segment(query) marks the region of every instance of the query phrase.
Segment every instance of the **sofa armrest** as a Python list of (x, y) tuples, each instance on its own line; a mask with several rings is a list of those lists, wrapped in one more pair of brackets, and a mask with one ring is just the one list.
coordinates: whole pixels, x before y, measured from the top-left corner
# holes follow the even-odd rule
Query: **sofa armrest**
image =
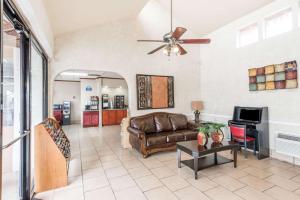
[(198, 126), (194, 121), (189, 121), (188, 124), (188, 129), (191, 130), (197, 130), (199, 128), (199, 124)]
[(138, 138), (143, 139), (141, 138), (145, 137), (145, 132), (142, 131), (131, 127), (128, 127), (127, 129), (129, 133), (130, 133), (137, 136)]

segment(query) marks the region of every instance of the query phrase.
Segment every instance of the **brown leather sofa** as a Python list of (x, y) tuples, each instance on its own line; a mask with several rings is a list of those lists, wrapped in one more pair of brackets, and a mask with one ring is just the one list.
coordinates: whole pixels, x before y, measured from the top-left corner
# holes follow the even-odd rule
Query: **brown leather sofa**
[(131, 146), (143, 154), (144, 158), (148, 157), (151, 154), (162, 151), (174, 150), (176, 147), (176, 143), (182, 141), (196, 140), (198, 132), (195, 128), (195, 124), (188, 122), (187, 117), (181, 114), (163, 113), (152, 113), (144, 116), (134, 117), (130, 119), (130, 125), (128, 128), (129, 134), (130, 132), (129, 139)]

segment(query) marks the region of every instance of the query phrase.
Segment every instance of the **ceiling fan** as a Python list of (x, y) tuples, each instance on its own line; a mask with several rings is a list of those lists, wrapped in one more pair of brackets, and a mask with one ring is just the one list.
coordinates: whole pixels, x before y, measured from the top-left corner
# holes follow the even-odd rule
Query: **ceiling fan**
[(148, 55), (149, 55), (153, 54), (162, 49), (163, 49), (163, 53), (168, 56), (172, 56), (171, 55), (172, 52), (177, 55), (183, 55), (187, 54), (187, 51), (180, 45), (185, 44), (208, 44), (212, 41), (209, 39), (180, 39), (183, 35), (187, 30), (188, 29), (181, 27), (177, 27), (173, 32), (173, 0), (171, 0), (171, 31), (163, 36), (163, 40), (138, 40), (138, 42), (149, 42), (166, 43), (148, 53)]

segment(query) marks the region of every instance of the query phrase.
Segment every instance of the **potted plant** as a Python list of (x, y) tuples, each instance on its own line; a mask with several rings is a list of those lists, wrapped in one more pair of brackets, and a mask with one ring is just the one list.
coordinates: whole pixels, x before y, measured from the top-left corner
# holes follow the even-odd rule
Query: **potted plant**
[(208, 126), (210, 126), (210, 135), (214, 143), (215, 142), (222, 142), (224, 138), (224, 135), (221, 129), (221, 128), (225, 127), (225, 125), (220, 123), (212, 123)]
[(207, 145), (208, 141), (209, 133), (209, 127), (205, 125), (204, 126), (200, 126), (198, 129), (198, 138), (197, 136), (198, 143), (199, 145), (203, 145), (203, 146)]
[[(224, 137), (224, 135), (221, 129), (221, 128), (225, 127), (225, 125), (220, 123), (208, 123), (201, 125), (198, 129), (199, 133), (198, 136), (199, 138), (199, 134), (201, 135), (205, 135), (206, 139), (210, 137), (212, 138), (213, 142), (219, 143), (223, 141)], [(207, 143), (206, 141), (205, 146)]]

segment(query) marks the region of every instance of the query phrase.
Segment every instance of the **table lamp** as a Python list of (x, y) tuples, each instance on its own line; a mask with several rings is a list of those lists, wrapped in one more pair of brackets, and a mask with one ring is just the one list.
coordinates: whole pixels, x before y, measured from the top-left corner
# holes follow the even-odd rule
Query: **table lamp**
[(200, 121), (200, 117), (199, 119), (200, 115), (200, 111), (204, 110), (202, 109), (204, 108), (203, 103), (202, 101), (192, 101), (191, 105), (193, 112), (194, 110), (195, 118), (195, 123), (199, 123)]

